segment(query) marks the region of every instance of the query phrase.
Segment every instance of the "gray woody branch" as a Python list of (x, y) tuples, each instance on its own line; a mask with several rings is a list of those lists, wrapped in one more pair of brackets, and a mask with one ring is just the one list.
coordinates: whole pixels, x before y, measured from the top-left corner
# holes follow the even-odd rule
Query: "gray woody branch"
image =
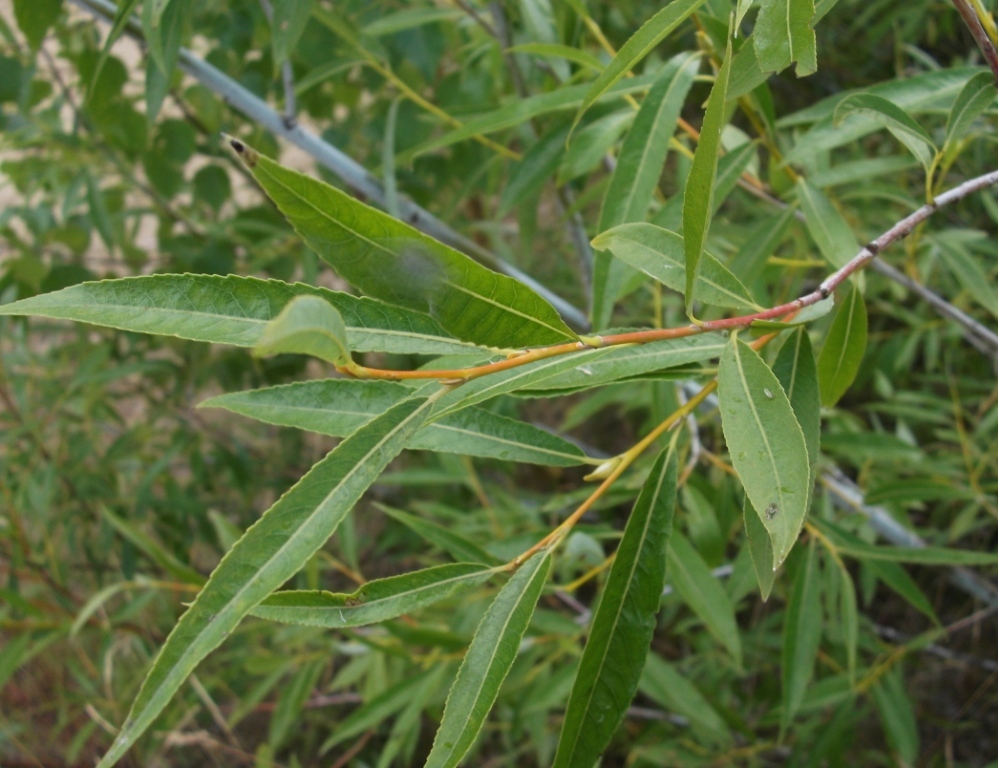
[[(178, 64), (179, 68), (216, 94), (229, 105), (265, 129), (297, 146), (339, 177), (348, 188), (381, 206), (385, 205), (385, 193), (381, 181), (336, 147), (298, 125), (287, 126), (284, 117), (258, 97), (213, 66), (199, 58), (185, 48), (180, 48)], [(399, 211), (402, 218), (429, 235), (469, 254), (479, 261), (529, 286), (553, 305), (569, 323), (581, 330), (588, 330), (588, 320), (583, 312), (514, 266), (509, 264), (451, 228), (432, 214), (408, 199), (399, 198)], [(108, 0), (73, 0), (74, 4), (108, 23), (113, 19), (117, 8)], [(145, 40), (137, 23), (128, 22), (124, 33), (139, 41)]]

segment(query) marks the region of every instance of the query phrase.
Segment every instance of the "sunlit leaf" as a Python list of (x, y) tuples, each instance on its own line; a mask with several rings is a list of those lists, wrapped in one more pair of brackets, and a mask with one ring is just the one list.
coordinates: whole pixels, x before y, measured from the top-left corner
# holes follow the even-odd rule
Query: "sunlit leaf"
[(248, 612), (299, 570), (333, 533), (339, 523), (426, 418), (433, 401), (424, 396), (415, 396), (387, 410), (341, 443), (314, 467), (251, 527), (222, 560), (190, 608), (184, 613), (160, 650), (116, 739), (98, 765), (103, 768), (113, 765), (151, 724), (201, 660), (222, 643)]
[(286, 353), (307, 354), (341, 366), (349, 364), (351, 360), (346, 328), (341, 315), (331, 304), (316, 296), (303, 295), (294, 298), (286, 305), (279, 315), (267, 324), (254, 350), (255, 354), (262, 356)]
[(495, 598), (480, 623), (449, 693), (442, 720), (426, 763), (426, 768), (452, 768), (459, 764), (477, 737), (517, 654), (521, 639), (531, 618), (550, 569), (551, 550), (543, 550), (524, 562)]
[(812, 25), (815, 11), (813, 0), (759, 0), (760, 9), (752, 35), (758, 64), (764, 72), (779, 72), (797, 61), (796, 76), (803, 77), (812, 74), (817, 70), (816, 44), (815, 35)]
[(772, 539), (775, 568), (783, 562), (797, 538), (807, 511), (810, 471), (806, 442), (789, 401), (778, 379), (757, 353), (733, 337), (721, 358), (718, 376), (718, 392), (723, 429), (732, 463), (754, 508), (759, 514)]
[(839, 103), (834, 114), (833, 122), (837, 125), (848, 115), (854, 112), (860, 112), (870, 116), (886, 128), (916, 157), (926, 170), (930, 168), (937, 150), (930, 134), (903, 109), (884, 97), (871, 93), (851, 94)]

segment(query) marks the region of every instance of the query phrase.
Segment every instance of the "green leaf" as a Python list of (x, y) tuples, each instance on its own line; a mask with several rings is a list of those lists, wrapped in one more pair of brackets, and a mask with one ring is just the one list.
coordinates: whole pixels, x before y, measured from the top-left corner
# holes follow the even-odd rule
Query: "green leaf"
[(557, 169), (565, 152), (565, 140), (568, 134), (568, 126), (564, 125), (557, 129), (550, 130), (528, 149), (519, 162), (512, 166), (507, 183), (501, 194), (497, 213), (497, 217), (503, 217), (518, 204), (535, 199), (537, 193), (545, 182)]
[(998, 319), (998, 293), (992, 280), (965, 246), (963, 240), (955, 235), (962, 233), (956, 232), (944, 232), (931, 237), (931, 241), (941, 252), (944, 257), (944, 263), (966, 291), (992, 315)]
[(811, 680), (822, 633), (820, 579), (816, 541), (812, 541), (808, 547), (804, 561), (797, 570), (784, 624), (782, 648), (783, 702), (781, 716), (781, 730), (786, 731), (804, 699), (804, 695)]
[(62, 7), (61, 0), (14, 0), (13, 7), (15, 18), (31, 49), (37, 51), (48, 31), (59, 17)]
[(570, 46), (554, 43), (545, 43), (533, 42), (516, 45), (506, 49), (510, 53), (518, 53), (531, 54), (543, 57), (560, 58), (600, 72), (604, 69), (604, 64), (599, 58), (584, 50)]
[(774, 330), (780, 331), (799, 328), (830, 313), (834, 308), (834, 299), (830, 297), (805, 307), (797, 313), (791, 321), (786, 322), (771, 320), (755, 320), (751, 323), (750, 328), (754, 334), (763, 335)]
[(849, 292), (840, 299), (830, 328), (820, 353), (817, 366), (822, 406), (833, 407), (853, 382), (859, 369), (867, 344), (867, 316), (862, 294), (855, 286), (851, 286)]
[(233, 139), (232, 144), (263, 188), (308, 244), (345, 279), (376, 298), (433, 316), (448, 332), (462, 339), (489, 346), (514, 347), (554, 344), (578, 339), (548, 303), (528, 287), (509, 277), (495, 273), (448, 246), (318, 180), (283, 167)]
[(673, 0), (640, 27), (619, 50), (612, 61), (589, 87), (574, 120), (573, 130), (587, 110), (604, 94), (640, 62), (647, 54), (703, 4), (704, 0)]
[(774, 557), (772, 542), (768, 532), (758, 512), (746, 495), (743, 508), (743, 517), (750, 554), (761, 596), (764, 602), (768, 599), (775, 581), (775, 571), (773, 567)]
[(557, 178), (557, 184), (564, 184), (595, 169), (635, 118), (634, 112), (629, 108), (610, 113), (592, 121), (576, 133), (574, 139), (561, 160)]
[(427, 417), (433, 399), (417, 395), (393, 407), (343, 441), (278, 500), (223, 558), (190, 608), (180, 618), (155, 660), (114, 743), (98, 765), (107, 768), (117, 762), (151, 724), (201, 660), (222, 643), (248, 612), (299, 570), (327, 540), (344, 517)]
[(352, 593), (346, 594), (323, 591), (277, 591), (251, 612), (255, 616), (272, 621), (330, 628), (354, 627), (377, 623), (419, 610), (424, 607), (453, 596), (485, 582), (495, 573), (494, 569), (478, 564), (458, 563), (437, 566), (401, 575), (368, 582)]
[(352, 361), (347, 338), (347, 331), (341, 315), (330, 303), (317, 296), (303, 295), (292, 299), (277, 316), (267, 324), (254, 350), (254, 355), (263, 356), (285, 353), (307, 354), (340, 366), (349, 365)]
[(871, 93), (860, 93), (850, 95), (839, 103), (835, 110), (832, 124), (840, 125), (847, 115), (857, 112), (870, 116), (886, 128), (916, 157), (926, 170), (930, 168), (937, 151), (931, 137), (925, 129), (920, 125), (903, 109), (884, 97)]
[[(597, 236), (592, 242), (593, 248), (609, 250), (615, 257), (675, 290), (682, 292), (687, 290), (685, 254), (683, 237), (678, 234), (649, 223), (630, 223), (617, 226)], [(754, 302), (745, 286), (720, 262), (708, 252), (703, 252), (696, 289), (697, 299), (709, 305), (740, 309), (759, 310), (759, 305)]]
[(683, 207), (683, 242), (685, 255), (686, 275), (684, 292), (687, 315), (692, 319), (694, 292), (700, 270), (704, 246), (710, 226), (721, 137), (725, 116), (725, 102), (732, 57), (731, 41), (729, 37), (724, 60), (715, 80), (708, 102), (695, 154), (685, 188)]
[(268, 746), (275, 750), (280, 749), (299, 720), (305, 704), (319, 680), (328, 663), (327, 659), (319, 659), (305, 664), (281, 687), (276, 704), (270, 719), (267, 738)]
[(101, 517), (137, 549), (149, 557), (151, 561), (175, 578), (183, 582), (200, 585), (205, 583), (204, 575), (177, 559), (174, 555), (152, 538), (124, 519), (116, 515), (103, 505), (100, 509)]
[(551, 550), (543, 550), (524, 562), (495, 598), (479, 625), (448, 696), (442, 720), (426, 763), (426, 768), (452, 768), (460, 763), (477, 737), (517, 654), (521, 640), (529, 622), (547, 577), (551, 562)]
[[(624, 141), (604, 199), (597, 231), (603, 232), (619, 224), (643, 221), (662, 172), (669, 145), (682, 107), (700, 64), (699, 55), (684, 52), (672, 58), (662, 70), (645, 99)], [(598, 250), (594, 254), (593, 299), (592, 321), (595, 328), (603, 328), (609, 323), (612, 309), (630, 270), (612, 259), (608, 253)]]
[(376, 37), (394, 34), (428, 24), (439, 22), (452, 22), (457, 20), (463, 15), (461, 10), (457, 8), (434, 8), (415, 8), (389, 13), (365, 25), (361, 31), (364, 35)]
[(273, 13), (271, 23), (271, 35), (272, 41), (274, 73), (278, 71), (283, 63), (288, 60), (306, 27), (311, 13), (312, 5), (312, 0), (277, 0), (273, 5)]
[(805, 439), (786, 394), (778, 379), (757, 353), (744, 343), (732, 338), (721, 358), (718, 375), (718, 393), (723, 430), (733, 465), (753, 506), (758, 512), (772, 539), (775, 569), (783, 562), (796, 540), (807, 512), (810, 478), (810, 470)]
[(149, 53), (159, 69), (167, 77), (171, 76), (178, 60), (180, 47), (183, 41), (186, 26), (193, 15), (192, 0), (166, 0), (162, 3), (148, 1), (143, 3), (142, 18), (143, 31), (148, 47)]
[(808, 231), (826, 260), (834, 267), (841, 268), (860, 252), (854, 233), (838, 210), (823, 193), (804, 179), (799, 178), (796, 188), (798, 200), (805, 217), (805, 223)]
[(948, 116), (944, 146), (948, 147), (961, 139), (969, 130), (975, 119), (991, 106), (995, 99), (996, 93), (994, 78), (990, 72), (980, 72), (969, 79), (955, 100)]
[(459, 561), (477, 562), (491, 564), (499, 564), (497, 559), (452, 529), (392, 507), (378, 503), (378, 508), (395, 520), (405, 525), (426, 541), (440, 548)]
[(677, 466), (674, 441), (655, 462), (630, 515), (593, 622), (568, 704), (554, 763), (554, 768), (591, 768), (594, 755), (602, 754), (622, 719), (637, 688), (654, 631), (665, 580), (666, 550), (675, 511)]
[(815, 11), (813, 0), (760, 0), (760, 9), (752, 35), (757, 59), (761, 70), (768, 72), (779, 72), (797, 61), (796, 76), (803, 77), (812, 74), (817, 70), (815, 33), (811, 25)]
[(130, 331), (173, 336), (191, 340), (248, 347), (257, 345), (267, 324), (297, 295), (318, 296), (333, 306), (344, 318), (349, 346), (354, 350), (420, 354), (449, 354), (481, 349), (452, 338), (430, 317), (372, 300), (297, 283), (243, 277), (186, 274), (145, 276), (86, 283), (0, 306), (0, 315), (31, 315), (72, 320)]
[(807, 330), (801, 327), (788, 336), (778, 354), (773, 366), (773, 372), (784, 389), (804, 437), (809, 461), (812, 465), (818, 460), (820, 449), (820, 413), (821, 403), (817, 369)]
[(863, 559), (863, 567), (868, 569), (890, 589), (900, 596), (913, 607), (924, 614), (937, 626), (942, 625), (929, 599), (915, 581), (902, 566), (898, 563), (872, 559)]
[(904, 680), (899, 667), (896, 665), (884, 674), (870, 690), (871, 696), (877, 708), (887, 741), (898, 760), (898, 764), (908, 766), (916, 765), (920, 754), (918, 725), (911, 702), (905, 689)]
[(858, 611), (854, 583), (847, 569), (843, 567), (835, 569), (841, 581), (838, 588), (839, 598), (839, 610), (838, 621), (842, 634), (843, 643), (846, 650), (847, 664), (850, 680), (854, 680), (856, 671), (859, 625)]
[(726, 745), (730, 743), (732, 730), (707, 699), (693, 683), (673, 666), (653, 652), (648, 655), (639, 685), (640, 691), (661, 706), (688, 719), (694, 732), (699, 736), (704, 736), (708, 742)]
[(736, 620), (734, 606), (728, 594), (712, 574), (710, 568), (699, 553), (679, 531), (673, 531), (669, 546), (668, 560), (669, 568), (669, 579), (682, 599), (704, 623), (710, 633), (729, 651), (737, 666), (741, 667), (742, 655), (739, 631)]
[[(369, 380), (330, 379), (301, 382), (256, 390), (223, 394), (202, 402), (198, 407), (218, 407), (272, 424), (294, 427), (336, 437), (347, 435), (389, 407), (405, 398), (412, 391), (407, 387), (393, 382)], [(540, 428), (478, 408), (468, 408), (424, 426), (406, 443), (408, 449), (427, 450), (556, 466), (570, 466), (585, 462), (586, 455), (571, 443)]]
[(937, 566), (974, 566), (998, 564), (998, 553), (927, 546), (923, 547), (893, 547), (868, 544), (826, 520), (815, 518), (814, 523), (834, 544), (839, 554), (865, 561), (869, 560)]
[[(98, 80), (105, 64), (111, 48), (122, 33), (130, 20), (132, 12), (141, 0), (123, 0), (117, 6), (111, 28), (106, 38), (87, 88), (87, 97), (89, 98), (93, 91), (93, 86)], [(32, 0), (20, 0), (24, 5), (33, 4)], [(62, 6), (60, 1), (57, 5)]]

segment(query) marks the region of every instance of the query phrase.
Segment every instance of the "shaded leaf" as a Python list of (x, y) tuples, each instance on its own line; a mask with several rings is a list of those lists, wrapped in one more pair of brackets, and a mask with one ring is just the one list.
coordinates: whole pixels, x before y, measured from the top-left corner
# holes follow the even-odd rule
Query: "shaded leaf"
[(0, 315), (31, 315), (72, 320), (130, 331), (173, 336), (191, 340), (248, 347), (258, 344), (266, 325), (297, 295), (318, 296), (330, 304), (344, 317), (349, 345), (354, 350), (423, 354), (448, 354), (481, 349), (452, 338), (429, 316), (393, 307), (381, 302), (302, 284), (235, 276), (193, 275), (169, 275), (163, 274), (86, 283), (0, 306)]
[(931, 242), (938, 247), (944, 257), (944, 263), (965, 290), (993, 316), (998, 318), (998, 293), (992, 280), (964, 244), (961, 238), (955, 236), (958, 232), (944, 232), (931, 238)]
[(179, 620), (157, 656), (115, 741), (99, 763), (99, 768), (110, 768), (151, 724), (201, 660), (219, 646), (250, 610), (299, 570), (335, 530), (341, 520), (427, 417), (432, 400), (424, 396), (415, 396), (389, 409), (342, 442), (283, 495), (223, 558), (192, 605)]
[(263, 188), (311, 248), (349, 282), (373, 296), (408, 309), (431, 314), (451, 335), (488, 346), (513, 347), (552, 344), (578, 339), (549, 304), (533, 290), (511, 278), (492, 271), (446, 245), (320, 181), (279, 165), (235, 140), (230, 141)]
[(998, 565), (998, 553), (928, 546), (922, 547), (899, 547), (868, 544), (848, 533), (829, 521), (815, 518), (813, 522), (834, 543), (839, 554), (865, 561), (870, 560), (940, 566), (959, 566)]
[(779, 72), (797, 61), (796, 77), (803, 77), (814, 73), (817, 69), (815, 32), (812, 27), (815, 9), (813, 0), (759, 0), (760, 9), (752, 35), (757, 60), (761, 69), (767, 72)]
[(724, 60), (715, 80), (708, 102), (695, 154), (685, 188), (683, 207), (683, 240), (686, 269), (684, 290), (687, 316), (693, 317), (692, 311), (695, 289), (700, 270), (704, 245), (710, 227), (720, 144), (725, 115), (725, 104), (732, 57), (731, 41), (729, 37), (726, 48)]
[(821, 403), (817, 369), (807, 330), (801, 327), (789, 335), (781, 348), (773, 365), (773, 372), (784, 389), (804, 437), (809, 461), (812, 465), (817, 461), (820, 450), (820, 413)]
[(828, 407), (834, 406), (856, 378), (867, 343), (867, 316), (862, 293), (853, 285), (847, 294), (841, 298), (820, 354), (817, 365), (822, 405)]
[(969, 130), (975, 119), (983, 113), (994, 101), (996, 94), (994, 78), (990, 72), (979, 72), (968, 80), (954, 102), (947, 119), (945, 145), (948, 146), (961, 139)]
[(495, 598), (479, 625), (449, 693), (442, 720), (426, 763), (427, 768), (451, 768), (458, 765), (473, 744), (498, 694), (499, 690), (517, 654), (521, 640), (529, 622), (547, 577), (551, 562), (551, 550), (543, 550), (524, 562)]
[(498, 560), (487, 552), (452, 529), (384, 504), (377, 504), (378, 508), (391, 517), (405, 525), (426, 541), (440, 548), (458, 560), (491, 564), (498, 564)]
[(293, 298), (276, 317), (267, 324), (254, 350), (255, 354), (262, 356), (286, 353), (306, 354), (325, 360), (339, 366), (346, 366), (352, 362), (347, 337), (347, 331), (341, 315), (331, 304), (316, 296), (303, 295)]
[[(597, 236), (592, 242), (594, 248), (609, 250), (619, 259), (661, 282), (670, 288), (682, 292), (687, 291), (686, 268), (683, 238), (678, 234), (649, 223), (629, 223), (615, 227)], [(697, 299), (709, 305), (741, 309), (759, 309), (746, 288), (725, 266), (709, 253), (703, 252), (696, 289)]]
[[(58, 18), (62, 9), (62, 4), (60, 0), (14, 0), (13, 4), (14, 16), (25, 38), (33, 50), (37, 50), (48, 31)], [(134, 2), (125, 4), (134, 7)]]
[(289, 58), (304, 31), (309, 19), (313, 5), (312, 0), (277, 0), (273, 5), (273, 13), (271, 23), (271, 31), (274, 71), (278, 71), (283, 63)]
[(589, 87), (573, 123), (573, 127), (577, 125), (590, 106), (639, 63), (660, 42), (703, 4), (704, 0), (673, 0), (640, 27), (619, 50), (612, 61)]
[(812, 541), (807, 549), (804, 561), (797, 570), (783, 628), (782, 657), (783, 683), (783, 705), (781, 715), (781, 729), (785, 731), (803, 702), (804, 695), (812, 677), (822, 632), (820, 584), (820, 577), (816, 542)]
[(772, 565), (774, 569), (783, 562), (796, 540), (806, 515), (809, 495), (810, 470), (805, 439), (786, 394), (777, 378), (757, 353), (744, 343), (732, 338), (721, 358), (718, 376), (718, 392), (723, 430), (732, 462), (751, 502), (772, 538), (774, 559)]
[(699, 553), (679, 531), (674, 531), (669, 543), (669, 579), (682, 599), (704, 623), (708, 630), (731, 654), (737, 666), (741, 667), (741, 646), (734, 606), (730, 598)]
[(899, 667), (896, 665), (884, 674), (875, 685), (871, 686), (870, 693), (878, 711), (887, 742), (898, 758), (901, 765), (911, 766), (916, 765), (919, 755), (919, 740), (918, 725), (911, 701), (905, 689), (904, 680)]
[(665, 580), (665, 558), (675, 510), (677, 466), (674, 441), (655, 462), (630, 515), (594, 618), (567, 708), (554, 764), (555, 768), (591, 768), (594, 756), (603, 752), (621, 721), (636, 691), (654, 631)]
[(743, 517), (750, 555), (762, 599), (765, 603), (768, 599), (775, 581), (774, 556), (772, 544), (769, 534), (758, 512), (746, 495), (743, 507)]
[(200, 585), (205, 583), (205, 577), (190, 566), (180, 561), (168, 550), (152, 538), (134, 526), (128, 521), (118, 516), (105, 507), (101, 507), (100, 511), (102, 518), (114, 528), (120, 535), (148, 557), (154, 563), (180, 581), (192, 584)]
[(691, 681), (654, 652), (648, 655), (639, 685), (640, 691), (661, 706), (688, 719), (695, 733), (706, 735), (708, 741), (727, 745), (731, 740), (731, 729), (705, 697)]
[(859, 93), (850, 95), (839, 103), (834, 114), (833, 123), (839, 126), (846, 116), (854, 112), (861, 112), (874, 118), (877, 122), (885, 127), (916, 157), (926, 170), (930, 168), (937, 151), (931, 137), (925, 129), (920, 125), (903, 109), (884, 97), (871, 93)]
[(331, 628), (351, 627), (377, 623), (416, 611), (433, 603), (453, 596), (485, 582), (494, 574), (494, 570), (485, 565), (458, 563), (437, 566), (397, 576), (367, 582), (352, 593), (347, 594), (324, 591), (288, 591), (276, 592), (250, 612), (257, 617), (273, 621)]
[(162, 3), (144, 2), (142, 9), (142, 27), (150, 55), (162, 73), (168, 77), (172, 74), (178, 58), (180, 48), (185, 32), (185, 27), (192, 16), (192, 0), (166, 0)]
[[(329, 379), (302, 382), (255, 390), (218, 395), (201, 403), (198, 407), (218, 407), (272, 424), (294, 427), (337, 437), (345, 436), (412, 392), (408, 387), (392, 382), (371, 380)], [(407, 448), (469, 455), (557, 466), (569, 466), (585, 462), (586, 455), (573, 444), (541, 428), (481, 409), (472, 407), (447, 416), (420, 429), (407, 444)]]
[(822, 254), (833, 267), (840, 268), (850, 261), (859, 251), (855, 235), (840, 213), (823, 193), (801, 177), (797, 183), (796, 190), (799, 203), (804, 214), (806, 227)]
[(565, 152), (565, 140), (568, 134), (568, 126), (564, 125), (559, 129), (549, 131), (528, 149), (521, 160), (512, 167), (507, 184), (501, 193), (497, 214), (498, 218), (504, 216), (514, 207), (525, 200), (532, 200), (541, 187), (556, 170)]

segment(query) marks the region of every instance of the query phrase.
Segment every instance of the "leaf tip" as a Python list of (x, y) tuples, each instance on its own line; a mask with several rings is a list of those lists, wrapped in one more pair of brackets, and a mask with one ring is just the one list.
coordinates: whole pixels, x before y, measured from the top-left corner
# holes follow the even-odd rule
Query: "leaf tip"
[(257, 152), (246, 145), (241, 141), (227, 134), (222, 133), (223, 138), (228, 141), (229, 145), (250, 168), (255, 167), (259, 157)]

